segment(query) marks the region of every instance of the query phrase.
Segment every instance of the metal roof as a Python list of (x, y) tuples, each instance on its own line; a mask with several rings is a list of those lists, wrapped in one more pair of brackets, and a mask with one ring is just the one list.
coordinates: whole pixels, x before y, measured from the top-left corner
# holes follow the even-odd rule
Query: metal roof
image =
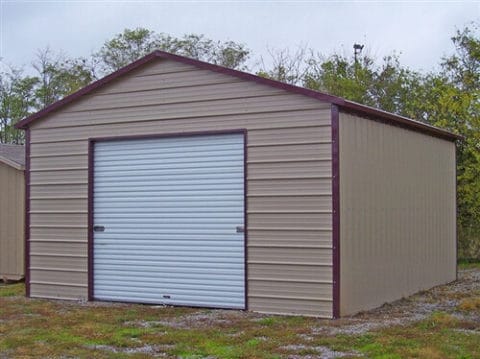
[(13, 167), (20, 170), (23, 170), (25, 165), (25, 148), (23, 145), (5, 144), (0, 144), (0, 162), (4, 163)]

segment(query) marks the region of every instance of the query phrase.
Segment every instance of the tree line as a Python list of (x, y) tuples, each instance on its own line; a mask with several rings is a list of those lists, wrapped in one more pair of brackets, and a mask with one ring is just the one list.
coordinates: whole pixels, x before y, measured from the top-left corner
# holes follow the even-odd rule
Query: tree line
[(465, 258), (480, 258), (480, 48), (479, 23), (474, 21), (471, 25), (456, 31), (451, 40), (455, 48), (454, 53), (439, 59), (439, 70), (424, 72), (415, 71), (401, 64), (399, 56), (394, 53), (379, 60), (375, 59), (366, 52), (353, 57), (336, 53), (326, 56), (312, 49), (301, 47), (293, 51), (289, 49), (269, 50), (269, 66), (262, 61), (254, 68), (249, 68), (248, 61), (253, 55), (246, 45), (231, 41), (216, 41), (201, 35), (192, 34), (176, 37), (142, 28), (128, 29), (106, 41), (100, 49), (87, 57), (72, 58), (47, 48), (38, 51), (32, 64), (33, 75), (25, 75), (21, 68), (10, 67), (0, 72), (0, 143), (24, 143), (23, 132), (14, 128), (15, 123), (31, 114), (98, 79), (157, 49), (248, 72), (280, 81), (328, 93), (447, 129), (465, 137), (457, 143), (458, 221), (459, 256)]

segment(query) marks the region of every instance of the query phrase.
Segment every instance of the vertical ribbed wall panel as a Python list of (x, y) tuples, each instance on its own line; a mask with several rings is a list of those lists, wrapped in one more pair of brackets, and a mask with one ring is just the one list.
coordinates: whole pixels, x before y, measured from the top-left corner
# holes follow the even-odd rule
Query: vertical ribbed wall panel
[(428, 288), (454, 280), (456, 275), (456, 252), (455, 143), (398, 127), (348, 114), (340, 113), (340, 193), (341, 303), (341, 314), (345, 315), (372, 308)]
[(25, 187), (24, 180), (24, 171), (0, 162), (0, 281), (5, 278), (12, 280), (20, 280), (24, 275), (24, 217), (25, 219), (24, 200)]

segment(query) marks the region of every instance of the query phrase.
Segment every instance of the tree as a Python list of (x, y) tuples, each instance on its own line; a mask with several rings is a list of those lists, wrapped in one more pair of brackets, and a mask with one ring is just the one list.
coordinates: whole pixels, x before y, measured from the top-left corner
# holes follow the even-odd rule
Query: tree
[(138, 28), (133, 30), (125, 29), (123, 33), (117, 35), (113, 38), (105, 42), (99, 51), (94, 55), (98, 60), (102, 71), (107, 72), (112, 72), (144, 56), (158, 48), (158, 39), (154, 32), (143, 28)]
[(457, 142), (457, 189), (459, 258), (480, 258), (480, 38), (478, 32), (478, 24), (473, 24), (473, 28), (468, 27), (458, 32), (451, 38), (456, 49), (455, 53), (443, 59), (440, 72), (427, 74), (422, 77), (420, 86), (416, 88), (406, 105), (407, 109), (407, 116), (419, 119), (432, 125), (448, 129), (465, 137)]
[(458, 209), (459, 217), (459, 248), (461, 256), (480, 258), (480, 44), (479, 23), (473, 23), (471, 28), (467, 27), (456, 32), (452, 39), (456, 49), (456, 53), (449, 57), (443, 59), (441, 72), (436, 80), (441, 83), (444, 89), (438, 99), (437, 104), (438, 111), (436, 121), (432, 121), (434, 125), (441, 125), (464, 135), (465, 139), (459, 142), (457, 152)]
[(305, 87), (329, 93), (338, 96), (366, 105), (378, 108), (391, 112), (407, 116), (411, 115), (414, 111), (409, 107), (415, 95), (421, 85), (421, 75), (402, 66), (396, 53), (383, 58), (381, 63), (377, 65), (376, 61), (368, 55), (364, 55), (356, 59), (335, 54), (326, 59), (318, 55), (312, 57), (308, 60), (309, 64), (303, 83)]
[(133, 30), (125, 29), (123, 33), (118, 34), (112, 39), (106, 41), (99, 51), (94, 56), (100, 65), (100, 69), (105, 73), (113, 72), (130, 63), (156, 50), (160, 50), (216, 64), (227, 67), (239, 69), (246, 69), (245, 64), (249, 56), (250, 52), (245, 45), (229, 41), (224, 42), (210, 40), (203, 35), (187, 34), (180, 38), (177, 38), (167, 34), (162, 33), (158, 34), (153, 31), (143, 28), (138, 28)]
[(32, 113), (36, 102), (35, 95), (35, 87), (38, 83), (38, 79), (34, 77), (22, 77), (22, 73), (19, 69), (11, 68), (7, 71), (0, 73), (0, 143), (13, 143), (18, 144), (23, 143), (23, 132), (14, 128), (14, 125), (20, 120)]
[(38, 51), (36, 60), (32, 66), (39, 76), (24, 76), (21, 70), (14, 68), (10, 68), (0, 74), (0, 143), (23, 143), (23, 131), (16, 130), (14, 126), (17, 122), (42, 108), (87, 85), (93, 80), (93, 73), (85, 59), (72, 59), (60, 54), (54, 54), (49, 48)]
[(37, 107), (40, 109), (82, 88), (90, 83), (94, 80), (94, 74), (86, 59), (80, 58), (76, 59), (72, 58), (68, 58), (64, 55), (60, 53), (56, 54), (48, 48), (37, 51), (37, 58), (32, 65), (38, 75), (39, 83), (36, 89)]
[(277, 50), (267, 49), (272, 63), (272, 68), (268, 69), (262, 57), (261, 60), (261, 69), (257, 73), (259, 76), (294, 85), (301, 85), (305, 81), (305, 77), (308, 70), (308, 62), (307, 55), (308, 51), (305, 46), (299, 46), (295, 52), (291, 52), (288, 48)]
[(379, 63), (367, 54), (356, 58), (335, 54), (325, 57), (310, 50), (309, 56), (304, 52), (291, 53), (286, 50), (271, 54), (274, 66), (269, 70), (262, 68), (259, 75), (325, 92), (367, 105), (425, 122), (432, 125), (448, 129), (466, 137), (457, 143), (457, 188), (459, 248), (459, 256), (480, 258), (480, 39), (478, 33), (479, 24), (475, 22), (472, 26), (456, 32), (452, 39), (456, 49), (455, 53), (443, 59), (440, 72), (421, 74), (401, 65), (399, 58), (395, 53), (385, 57)]

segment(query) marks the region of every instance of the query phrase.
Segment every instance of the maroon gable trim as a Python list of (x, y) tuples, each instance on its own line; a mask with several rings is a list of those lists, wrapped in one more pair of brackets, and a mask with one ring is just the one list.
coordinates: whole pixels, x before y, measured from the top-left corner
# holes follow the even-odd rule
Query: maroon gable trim
[(68, 104), (102, 86), (156, 59), (168, 59), (212, 71), (277, 88), (290, 92), (295, 93), (340, 106), (344, 110), (362, 114), (395, 124), (434, 136), (454, 141), (462, 137), (448, 131), (400, 116), (363, 105), (324, 93), (288, 84), (232, 69), (173, 54), (158, 50), (118, 70), (109, 75), (50, 105), (17, 123), (15, 127), (25, 129), (32, 122), (41, 118), (54, 111), (59, 109)]

